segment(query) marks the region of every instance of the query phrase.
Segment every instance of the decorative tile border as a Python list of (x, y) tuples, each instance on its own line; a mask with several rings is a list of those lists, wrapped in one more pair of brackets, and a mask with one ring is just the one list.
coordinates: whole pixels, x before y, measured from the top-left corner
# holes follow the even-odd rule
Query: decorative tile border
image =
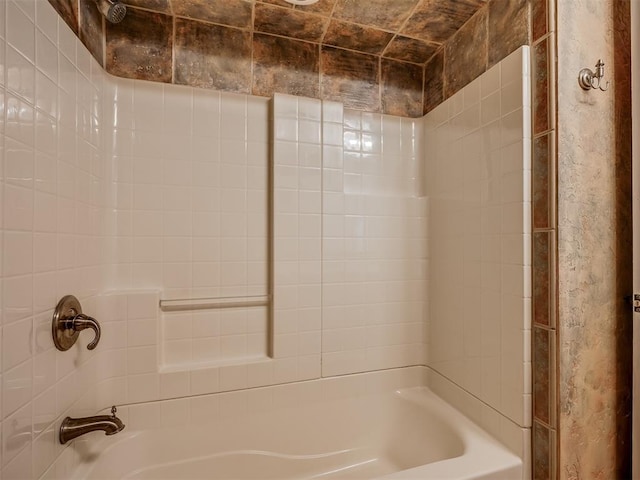
[(322, 2), (318, 5), (294, 8), (280, 0), (251, 1), (237, 0), (225, 2), (224, 8), (213, 2), (186, 2), (125, 0), (129, 7), (125, 21), (115, 25), (104, 21), (92, 0), (49, 0), (105, 69), (116, 76), (265, 96), (281, 93), (338, 101), (350, 108), (409, 117), (420, 117), (520, 46), (530, 43), (527, 0), (513, 0), (505, 10), (502, 0), (450, 0), (445, 13), (436, 3), (405, 0), (390, 5), (386, 0), (370, 1), (365, 12), (356, 3), (343, 0)]
[(555, 409), (556, 399), (556, 376), (555, 372), (556, 358), (556, 331), (534, 326), (533, 333), (533, 359), (535, 367), (533, 374), (533, 382), (534, 386), (533, 395), (533, 409), (535, 420), (543, 422), (548, 425), (556, 425), (556, 413)]
[(533, 175), (532, 179), (533, 197), (533, 227), (539, 229), (550, 229), (554, 227), (556, 223), (555, 215), (556, 191), (555, 181), (556, 163), (556, 151), (555, 153), (556, 140), (554, 131), (550, 131), (533, 139)]
[(444, 45), (445, 60), (444, 93), (446, 98), (450, 97), (483, 73), (488, 69), (487, 55), (488, 37), (488, 8), (483, 8)]
[[(340, 2), (331, 18), (332, 9), (319, 12), (318, 7), (292, 8), (282, 1), (250, 2), (243, 0), (226, 1), (223, 9), (211, 2), (145, 2), (127, 0), (128, 14), (120, 24), (105, 22), (92, 0), (49, 0), (105, 70), (116, 76), (270, 97), (277, 93), (296, 95), (342, 102), (348, 108), (412, 117), (422, 117), (424, 64), (441, 44), (396, 34), (392, 31), (379, 29), (386, 25), (375, 26), (352, 23), (352, 15), (363, 16), (362, 8), (353, 9), (349, 2)], [(462, 2), (453, 10), (466, 19), (479, 6), (472, 2)], [(380, 17), (380, 6), (370, 5), (366, 12), (375, 14), (371, 22)], [(393, 8), (407, 9), (406, 2)], [(472, 7), (470, 11), (457, 12), (464, 7)]]
[(425, 76), (423, 112), (427, 113), (491, 67), (521, 46), (530, 44), (530, 15), (529, 2), (525, 0), (515, 0), (507, 2), (503, 0), (490, 0), (468, 21), (444, 43), (437, 53), (425, 65)]
[(556, 323), (557, 313), (557, 211), (556, 188), (557, 178), (556, 155), (557, 147), (555, 129), (555, 59), (556, 53), (554, 12), (556, 0), (531, 0), (532, 53), (531, 57), (532, 79), (532, 188), (533, 207), (532, 212), (533, 240), (533, 327), (532, 343), (533, 365), (533, 425), (532, 447), (533, 451), (532, 476), (533, 480), (547, 480), (556, 479), (558, 474), (557, 419), (558, 400), (557, 393), (558, 380), (556, 373), (558, 368)]
[(317, 80), (320, 72), (320, 53), (314, 45), (309, 43), (270, 35), (254, 34), (253, 43), (253, 78), (252, 91), (254, 95), (269, 96), (274, 92), (283, 92), (287, 90), (288, 94), (317, 99), (320, 95), (320, 85)]
[(533, 450), (532, 462), (533, 466), (533, 480), (555, 480), (557, 477), (557, 458), (556, 431), (548, 428), (548, 426), (538, 422), (534, 422), (532, 446)]
[[(553, 157), (556, 150), (553, 119), (555, 115), (554, 91), (555, 75), (553, 68), (555, 61), (554, 15), (555, 7), (553, 0), (532, 0), (532, 23), (533, 47), (538, 53), (538, 62), (534, 62), (534, 75), (540, 75), (534, 82), (534, 113), (533, 120), (535, 133), (533, 158), (534, 166), (533, 198), (543, 198), (534, 208), (534, 236), (543, 232), (553, 246), (548, 252), (544, 267), (550, 278), (555, 278), (555, 263), (550, 263), (557, 255), (555, 244), (556, 231), (554, 179), (556, 175)], [(188, 59), (185, 54), (183, 66), (184, 72), (183, 83), (194, 81), (202, 82), (200, 86), (208, 86), (207, 81), (211, 82), (210, 88), (231, 89), (267, 96), (276, 91), (323, 98), (324, 91), (320, 81), (322, 73), (320, 65), (321, 49), (313, 43), (265, 34), (254, 35), (252, 42), (247, 46), (245, 38), (240, 32), (241, 41), (230, 48), (241, 46), (240, 51), (253, 51), (253, 76), (249, 83), (238, 82), (235, 78), (215, 79), (223, 85), (214, 87), (212, 78), (208, 80), (197, 72), (189, 78)], [(393, 78), (384, 72), (385, 67), (381, 67), (382, 59), (370, 71), (373, 92), (377, 92), (377, 101), (362, 106), (358, 97), (352, 103), (347, 99), (346, 106), (385, 112), (389, 109), (394, 109), (393, 113), (415, 116), (415, 95), (413, 87), (407, 92), (399, 92), (390, 81), (386, 86), (383, 80)], [(454, 75), (450, 61), (446, 55), (446, 49), (442, 49), (426, 63), (427, 73), (424, 77), (423, 111), (428, 112), (446, 98), (445, 89), (449, 84), (449, 93), (454, 90), (450, 75)], [(58, 10), (74, 31), (78, 31), (78, 17), (94, 23), (102, 35), (102, 22), (98, 22), (92, 2), (82, 0), (79, 13), (75, 2), (60, 2), (62, 8)], [(535, 460), (542, 459), (540, 463), (534, 462), (534, 478), (544, 478), (536, 469), (536, 465), (548, 465), (546, 471), (555, 476), (556, 467), (555, 441), (546, 442), (551, 447), (544, 450), (536, 449), (534, 440)], [(108, 53), (102, 58), (96, 53), (97, 37), (94, 30), (83, 25), (80, 31), (81, 40), (90, 46), (99, 62), (110, 62)], [(489, 33), (487, 41), (490, 45), (492, 35), (499, 35), (492, 30), (501, 24), (505, 29), (509, 25), (492, 15), (491, 4), (500, 0), (494, 0), (485, 7), (489, 12), (479, 13), (486, 22)], [(553, 372), (556, 366), (541, 364), (540, 370), (534, 362), (534, 393), (537, 382), (544, 382), (546, 372)], [(485, 60), (487, 67), (499, 48), (493, 45), (491, 52), (486, 43), (478, 46), (478, 57)], [(551, 312), (555, 312), (555, 284), (549, 286), (546, 299)], [(166, 67), (142, 71), (138, 74), (166, 78)], [(118, 35), (108, 29), (106, 34), (113, 53), (116, 49)], [(548, 419), (551, 428), (545, 426), (548, 438), (555, 438), (555, 422), (551, 414)], [(534, 334), (534, 349), (548, 347), (548, 343), (538, 343)], [(291, 51), (299, 52), (298, 63), (291, 63)], [(459, 35), (469, 35), (475, 23), (469, 21), (468, 31), (460, 31)], [(194, 31), (184, 27), (183, 35), (195, 35)], [(154, 9), (161, 10), (165, 2), (158, 0)], [(197, 53), (196, 58), (206, 57), (206, 49)], [(161, 20), (156, 27), (160, 32), (166, 27)], [(300, 80), (299, 70), (307, 72), (307, 78)], [(542, 267), (534, 258), (534, 272)], [(234, 31), (233, 27), (223, 27), (222, 32)], [(240, 62), (248, 62), (246, 55), (240, 55)], [(336, 33), (333, 43), (343, 42)], [(279, 79), (290, 75), (282, 84), (278, 84)], [(393, 61), (401, 68), (408, 64)], [(389, 99), (386, 95), (393, 95), (401, 100)], [(554, 337), (552, 330), (546, 330), (550, 338)], [(184, 23), (198, 23), (183, 18)], [(402, 101), (410, 105), (403, 110)], [(543, 173), (540, 168), (544, 165), (547, 170)], [(145, 19), (152, 13), (139, 10), (147, 15)], [(555, 402), (547, 403), (555, 409)], [(129, 0), (129, 4), (142, 3)], [(390, 52), (391, 42), (385, 51)], [(423, 51), (429, 53), (422, 43)], [(536, 175), (536, 164), (540, 174)], [(370, 56), (348, 52), (354, 55)], [(341, 68), (345, 70), (346, 66), (342, 63)], [(270, 2), (278, 5), (277, 0)], [(391, 71), (393, 65), (386, 68)], [(537, 421), (536, 426), (543, 425)], [(401, 42), (397, 36), (396, 42)]]
[(379, 89), (380, 65), (376, 57), (331, 47), (322, 47), (321, 54), (322, 73), (321, 86), (321, 99), (340, 102), (347, 108), (376, 112), (380, 112), (380, 94)]
[(555, 105), (552, 99), (553, 92), (551, 87), (554, 85), (554, 76), (553, 67), (556, 63), (553, 59), (555, 54), (555, 36), (552, 34), (533, 44), (532, 66), (533, 76), (533, 119), (534, 135), (545, 132), (554, 128), (555, 109)]
[(556, 304), (555, 300), (556, 270), (556, 243), (554, 231), (534, 231), (533, 238), (533, 312), (533, 321), (535, 325), (556, 329)]

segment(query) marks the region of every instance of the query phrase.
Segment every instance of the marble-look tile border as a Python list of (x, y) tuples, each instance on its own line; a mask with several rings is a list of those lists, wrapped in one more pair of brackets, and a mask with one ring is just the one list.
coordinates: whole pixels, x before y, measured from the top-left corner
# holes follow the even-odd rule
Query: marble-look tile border
[[(275, 23), (273, 7), (262, 3), (256, 4), (256, 20), (261, 32), (248, 30), (241, 11), (233, 19), (219, 20), (212, 8), (210, 22), (194, 20), (186, 11), (175, 17), (158, 7), (154, 11), (129, 4), (126, 18), (120, 24), (112, 24), (104, 20), (92, 0), (79, 0), (79, 11), (74, 10), (75, 0), (49, 0), (54, 7), (107, 72), (119, 77), (185, 85), (235, 93), (272, 97), (275, 93), (295, 95), (341, 102), (347, 108), (414, 118), (423, 116), (424, 63), (436, 50), (430, 44), (401, 37), (377, 38), (378, 44), (362, 45), (362, 35), (371, 38), (363, 26), (359, 32), (340, 25), (327, 33), (330, 45), (320, 42), (325, 30), (307, 22), (300, 11), (277, 8), (275, 13), (287, 13)], [(285, 22), (288, 35), (271, 28)]]
[(557, 177), (555, 117), (556, 113), (555, 90), (556, 75), (555, 70), (556, 47), (555, 34), (555, 0), (531, 0), (531, 22), (532, 44), (531, 62), (532, 74), (532, 188), (533, 266), (532, 270), (533, 298), (532, 304), (534, 329), (532, 337), (533, 371), (533, 392), (532, 479), (537, 480), (549, 480), (558, 478), (557, 416), (557, 319)]
[[(459, 17), (454, 28), (444, 31), (442, 12), (437, 12), (441, 21), (434, 21), (431, 2), (417, 7), (414, 25), (416, 38), (404, 37), (363, 25), (334, 20), (325, 24), (310, 20), (309, 14), (298, 10), (283, 9), (280, 2), (256, 3), (254, 17), (255, 31), (250, 28), (251, 16), (247, 16), (247, 2), (237, 2), (223, 10), (205, 6), (192, 13), (186, 6), (178, 11), (162, 6), (162, 2), (146, 3), (135, 0), (128, 0), (129, 12), (122, 23), (114, 25), (104, 20), (92, 0), (49, 0), (106, 71), (120, 77), (181, 84), (230, 92), (271, 97), (275, 93), (298, 95), (341, 102), (348, 108), (415, 118), (423, 115), (522, 45), (530, 44), (530, 0), (490, 0), (465, 22), (477, 5), (473, 2), (460, 2), (448, 14)], [(365, 65), (364, 74), (351, 72), (351, 65)], [(325, 86), (325, 76), (334, 78)], [(435, 33), (437, 38), (421, 38)], [(317, 20), (325, 17), (311, 15)]]
[[(531, 44), (531, 0), (490, 0), (480, 9), (453, 35), (445, 43), (425, 65), (425, 76), (423, 112), (427, 113), (521, 46)], [(534, 11), (540, 16), (538, 8)]]
[(546, 425), (534, 421), (532, 440), (533, 454), (532, 459), (533, 471), (532, 480), (554, 480), (558, 478), (557, 473), (557, 449), (556, 430), (551, 429)]

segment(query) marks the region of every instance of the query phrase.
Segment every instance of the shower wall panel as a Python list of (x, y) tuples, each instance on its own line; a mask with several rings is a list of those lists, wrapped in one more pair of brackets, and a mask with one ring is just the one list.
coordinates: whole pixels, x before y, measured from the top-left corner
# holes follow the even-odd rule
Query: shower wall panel
[[(2, 356), (1, 360), (2, 404), (2, 477), (37, 478), (43, 475), (65, 478), (74, 464), (63, 461), (50, 467), (65, 449), (56, 443), (57, 426), (65, 415), (86, 416), (115, 402), (120, 405), (243, 389), (328, 375), (425, 363), (427, 346), (427, 202), (424, 183), (421, 121), (343, 110), (341, 105), (326, 101), (318, 117), (319, 100), (293, 98), (275, 106), (273, 253), (269, 251), (269, 109), (265, 99), (113, 78), (105, 74), (47, 2), (0, 2), (0, 63), (3, 67), (0, 94), (7, 121), (0, 124), (2, 155)], [(86, 351), (86, 337), (68, 353), (56, 352), (50, 338), (50, 319), (58, 296), (77, 294), (87, 312), (102, 320), (104, 337), (96, 352)], [(273, 332), (269, 331), (267, 308), (205, 313), (162, 313), (158, 308), (159, 294), (168, 298), (261, 295), (274, 292)], [(161, 419), (164, 411), (157, 405), (150, 409)], [(270, 332), (274, 337), (272, 352), (267, 352)], [(504, 271), (513, 275), (515, 265), (507, 264)], [(269, 292), (271, 272), (277, 288)], [(274, 261), (273, 273), (267, 266), (270, 254)]]
[(323, 375), (327, 376), (411, 365), (424, 364), (427, 326), (426, 321), (426, 211), (421, 160), (422, 130), (421, 121), (344, 109), (344, 121), (324, 137), (323, 188)]
[(165, 86), (150, 82), (112, 79), (113, 101), (107, 107), (105, 123), (113, 137), (108, 154), (113, 156), (117, 188), (117, 252), (114, 284), (120, 288), (159, 289), (167, 299), (221, 296), (262, 295), (267, 293), (267, 178), (269, 119), (267, 100), (256, 97), (228, 94), (177, 86)]
[(101, 100), (105, 78), (103, 71), (47, 2), (24, 2), (2, 1), (0, 6), (0, 215), (2, 219), (0, 277), (1, 293), (1, 398), (0, 403), (1, 421), (0, 478), (38, 478), (54, 460), (61, 449), (56, 438), (58, 422), (73, 407), (78, 412), (95, 412), (96, 406), (92, 375), (98, 368), (98, 351), (86, 350), (89, 335), (82, 335), (77, 345), (65, 353), (55, 350), (51, 335), (51, 320), (56, 303), (63, 295), (74, 294), (79, 298), (86, 313), (93, 315), (97, 308), (97, 296), (107, 285), (108, 223), (110, 170), (102, 160)]
[(272, 307), (273, 339), (273, 379), (279, 383), (320, 377), (321, 308), (322, 290), (321, 263), (321, 197), (322, 133), (325, 118), (340, 105), (329, 103), (325, 105), (319, 100), (276, 94), (273, 99), (273, 156), (272, 163), (273, 205), (273, 238), (272, 242), (274, 295)]
[[(160, 290), (163, 299), (187, 299), (258, 296), (268, 295), (268, 179), (269, 114), (267, 99), (148, 82), (111, 78), (104, 122), (112, 139), (107, 153), (113, 160), (116, 202), (114, 247), (115, 261), (112, 289)], [(168, 368), (260, 357), (265, 357), (267, 349), (268, 312), (266, 306), (246, 309), (189, 310), (162, 313), (162, 364)]]
[(529, 62), (528, 47), (522, 47), (425, 116), (427, 196), (429, 200), (429, 294), (430, 301), (429, 366), (523, 428), (531, 425), (531, 362), (530, 358), (531, 306), (531, 160)]

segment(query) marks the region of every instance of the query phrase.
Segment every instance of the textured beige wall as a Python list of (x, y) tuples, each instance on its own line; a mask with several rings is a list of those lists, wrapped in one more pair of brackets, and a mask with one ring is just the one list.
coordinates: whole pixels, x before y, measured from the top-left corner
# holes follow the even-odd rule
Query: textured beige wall
[[(629, 453), (630, 375), (630, 312), (622, 297), (631, 293), (630, 268), (630, 136), (624, 137), (625, 129), (629, 129), (628, 42), (624, 21), (628, 21), (628, 0), (558, 0), (557, 5), (558, 35), (558, 269), (559, 445), (559, 479), (595, 479), (628, 478)], [(603, 59), (611, 86), (608, 92), (580, 90), (577, 81), (578, 71), (585, 67), (593, 68), (599, 57)]]

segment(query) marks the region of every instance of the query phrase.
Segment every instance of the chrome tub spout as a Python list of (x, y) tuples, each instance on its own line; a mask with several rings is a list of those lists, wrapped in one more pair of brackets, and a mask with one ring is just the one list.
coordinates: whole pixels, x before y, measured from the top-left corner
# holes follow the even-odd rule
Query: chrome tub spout
[(112, 415), (102, 415), (80, 418), (76, 418), (66, 417), (61, 424), (59, 432), (59, 440), (62, 445), (78, 437), (87, 433), (100, 430), (104, 431), (106, 435), (113, 435), (123, 430), (125, 426), (120, 419), (116, 417), (117, 408), (114, 405), (111, 410)]

